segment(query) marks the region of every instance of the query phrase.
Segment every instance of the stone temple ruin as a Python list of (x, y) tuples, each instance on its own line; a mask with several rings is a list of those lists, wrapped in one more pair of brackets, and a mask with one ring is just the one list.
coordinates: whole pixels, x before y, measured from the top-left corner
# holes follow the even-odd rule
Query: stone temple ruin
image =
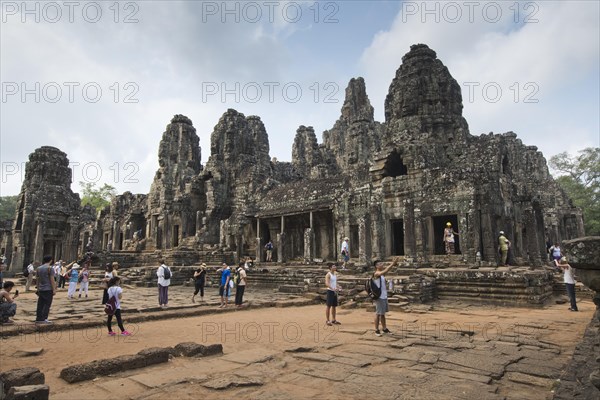
[[(423, 44), (411, 46), (391, 84), (385, 102), (385, 122), (376, 122), (363, 78), (351, 79), (347, 87), (340, 117), (331, 129), (324, 132), (320, 145), (312, 126), (300, 126), (295, 133), (291, 162), (279, 162), (270, 158), (268, 132), (259, 116), (247, 116), (229, 108), (212, 131), (210, 156), (203, 167), (199, 139), (191, 120), (183, 115), (174, 115), (159, 144), (159, 166), (148, 194), (125, 193), (114, 198), (110, 205), (95, 216), (90, 208), (81, 208), (78, 195), (70, 191), (71, 175), (66, 154), (53, 147), (44, 146), (31, 153), (11, 232), (3, 231), (2, 246), (14, 272), (46, 253), (70, 260), (83, 253), (90, 237), (95, 253), (117, 259), (124, 265), (155, 265), (157, 253), (172, 263), (189, 265), (199, 261), (216, 262), (248, 255), (264, 261), (263, 247), (270, 239), (274, 245), (274, 260), (281, 262), (295, 261), (336, 260), (342, 239), (349, 236), (352, 261), (358, 265), (370, 265), (374, 259), (404, 255), (405, 264), (434, 267), (453, 264), (492, 266), (497, 265), (497, 235), (503, 229), (513, 244), (513, 264), (539, 266), (546, 257), (546, 239), (560, 241), (583, 236), (582, 215), (549, 174), (544, 157), (535, 146), (525, 146), (514, 133), (471, 135), (464, 116), (460, 86), (432, 50)], [(459, 234), (454, 257), (444, 255), (442, 233), (448, 220)]]

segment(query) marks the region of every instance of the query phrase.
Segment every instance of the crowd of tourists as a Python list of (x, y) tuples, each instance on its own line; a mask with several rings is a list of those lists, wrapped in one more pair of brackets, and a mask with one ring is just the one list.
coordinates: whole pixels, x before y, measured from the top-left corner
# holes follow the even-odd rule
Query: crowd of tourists
[[(36, 317), (35, 324), (47, 325), (53, 323), (49, 318), (50, 310), (54, 298), (61, 289), (67, 289), (67, 299), (72, 300), (82, 298), (88, 298), (89, 292), (91, 260), (85, 257), (82, 261), (65, 264), (62, 259), (55, 262), (52, 256), (45, 256), (41, 262), (31, 262), (23, 271), (26, 293), (34, 290), (37, 297)], [(104, 272), (99, 285), (103, 291), (102, 300), (107, 316), (108, 335), (117, 335), (112, 329), (112, 319), (115, 318), (122, 335), (132, 335), (124, 327), (121, 314), (121, 300), (123, 296), (119, 274), (119, 262), (113, 262), (104, 264)], [(227, 307), (231, 295), (235, 289), (235, 307), (243, 307), (243, 298), (248, 279), (246, 271), (253, 267), (253, 260), (249, 257), (244, 259), (234, 268), (225, 263), (217, 270), (217, 279), (220, 283), (219, 288), (220, 303), (219, 308)], [(0, 285), (0, 323), (5, 324), (15, 323), (10, 318), (16, 314), (17, 306), (15, 301), (19, 294), (18, 290), (12, 293), (15, 286), (14, 282), (8, 281)], [(164, 260), (160, 260), (156, 271), (159, 306), (164, 309), (168, 307), (169, 300), (168, 291), (173, 275), (171, 268), (167, 266)], [(200, 294), (200, 302), (204, 302), (205, 287), (209, 270), (207, 264), (203, 263), (193, 272), (194, 286), (194, 292), (191, 298), (192, 303), (196, 303), (196, 296)], [(6, 264), (2, 263), (1, 271)], [(77, 296), (78, 284), (79, 291)]]
[[(53, 324), (49, 319), (50, 310), (54, 297), (60, 289), (67, 289), (67, 299), (71, 300), (88, 297), (91, 272), (91, 257), (87, 256), (80, 261), (67, 264), (60, 260), (54, 262), (53, 256), (44, 256), (42, 262), (32, 261), (24, 270), (26, 292), (31, 291), (35, 281), (37, 300), (35, 324)], [(390, 333), (386, 323), (385, 315), (388, 310), (388, 289), (392, 290), (392, 282), (387, 280), (385, 276), (394, 267), (398, 265), (398, 258), (387, 264), (378, 260), (374, 261), (374, 269), (366, 288), (375, 306), (374, 328), (377, 336)], [(253, 259), (244, 257), (235, 267), (224, 263), (216, 271), (216, 278), (219, 283), (220, 308), (228, 307), (231, 295), (235, 289), (234, 305), (238, 308), (243, 307), (245, 290), (248, 283), (247, 271), (253, 268)], [(121, 302), (123, 295), (118, 262), (104, 264), (104, 274), (101, 280), (101, 287), (103, 291), (102, 301), (107, 315), (106, 323), (109, 335), (117, 335), (112, 329), (112, 319), (115, 318), (122, 335), (132, 335), (124, 327), (121, 312)], [(342, 289), (339, 280), (338, 264), (345, 270), (350, 258), (349, 238), (345, 237), (341, 245), (341, 258), (340, 263), (328, 263), (328, 271), (324, 278), (326, 293), (326, 325), (332, 326), (342, 324), (337, 319), (338, 296)], [(570, 303), (569, 311), (578, 311), (575, 293), (575, 281), (573, 270), (560, 248), (559, 243), (547, 242), (548, 260), (562, 273)], [(12, 281), (1, 282), (2, 272), (6, 266), (3, 258), (0, 267), (0, 324), (13, 324), (11, 319), (16, 313), (19, 290), (13, 290), (16, 285)], [(160, 260), (156, 271), (159, 307), (165, 309), (169, 307), (169, 289), (174, 273), (164, 260)], [(200, 303), (204, 302), (205, 289), (209, 268), (204, 262), (193, 271), (194, 289), (190, 302), (195, 303), (198, 295)], [(499, 266), (508, 266), (509, 255), (511, 244), (504, 232), (499, 231), (498, 243)], [(444, 230), (445, 253), (454, 254), (454, 236), (458, 234), (448, 221)], [(266, 260), (271, 261), (273, 246), (270, 241), (265, 247)]]

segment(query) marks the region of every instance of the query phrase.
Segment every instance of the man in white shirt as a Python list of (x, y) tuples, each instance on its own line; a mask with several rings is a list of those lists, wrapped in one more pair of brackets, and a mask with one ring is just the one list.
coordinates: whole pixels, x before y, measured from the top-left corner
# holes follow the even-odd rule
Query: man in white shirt
[(159, 296), (158, 294), (159, 302), (159, 306), (163, 308), (168, 307), (168, 288), (170, 284), (170, 280), (172, 276), (172, 273), (169, 267), (165, 265), (164, 260), (160, 260), (161, 265), (158, 269), (157, 274), (158, 280), (158, 284)]
[(350, 257), (349, 246), (349, 238), (345, 237), (342, 243), (341, 248), (341, 254), (343, 262), (342, 266), (342, 270), (346, 269), (346, 263), (349, 261)]
[(376, 286), (381, 289), (381, 294), (378, 299), (374, 300), (376, 309), (375, 322), (375, 332), (376, 336), (381, 336), (382, 334), (379, 328), (380, 321), (383, 330), (382, 332), (387, 334), (391, 333), (387, 327), (386, 322), (385, 314), (388, 310), (387, 284), (384, 275), (391, 270), (391, 268), (398, 265), (398, 260), (394, 258), (394, 261), (387, 266), (382, 262), (378, 260), (374, 263), (376, 269), (372, 278)]
[(34, 273), (35, 275), (35, 269), (41, 264), (38, 262), (33, 262), (28, 265), (27, 269), (28, 275), (26, 279), (26, 283), (25, 287), (27, 293), (28, 291), (29, 293), (31, 285), (33, 281)]
[(569, 311), (578, 311), (576, 300), (575, 289), (575, 281), (573, 275), (573, 270), (571, 266), (567, 263), (567, 259), (563, 256), (560, 261), (554, 260), (556, 266), (564, 271), (564, 281), (566, 288), (566, 290), (570, 300), (570, 305)]

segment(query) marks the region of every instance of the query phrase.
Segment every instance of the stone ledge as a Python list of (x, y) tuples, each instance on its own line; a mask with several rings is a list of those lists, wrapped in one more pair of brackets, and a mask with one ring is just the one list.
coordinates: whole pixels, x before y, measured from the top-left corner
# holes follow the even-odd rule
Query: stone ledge
[(93, 379), (99, 376), (104, 376), (126, 371), (143, 368), (148, 366), (168, 362), (171, 355), (182, 355), (190, 357), (207, 356), (223, 353), (223, 348), (221, 344), (215, 344), (206, 346), (191, 342), (177, 344), (174, 348), (163, 348), (155, 347), (142, 350), (134, 355), (124, 355), (109, 359), (97, 360), (87, 363), (73, 365), (65, 368), (60, 373), (60, 378), (69, 383), (74, 383)]

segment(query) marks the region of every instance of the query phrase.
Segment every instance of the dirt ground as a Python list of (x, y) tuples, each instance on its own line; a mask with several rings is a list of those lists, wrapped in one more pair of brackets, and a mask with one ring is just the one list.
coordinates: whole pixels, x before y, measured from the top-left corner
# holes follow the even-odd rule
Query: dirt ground
[[(337, 310), (342, 325), (331, 327), (325, 325), (324, 306), (252, 308), (233, 310), (211, 315), (134, 323), (125, 322), (126, 328), (134, 332), (132, 337), (109, 337), (103, 327), (37, 333), (1, 338), (0, 343), (0, 370), (31, 366), (38, 367), (45, 375), (53, 399), (163, 398), (165, 393), (182, 398), (363, 398), (370, 395), (396, 398), (551, 398), (553, 388), (592, 316), (595, 307), (590, 300), (581, 300), (579, 313), (569, 312), (564, 304), (535, 309), (476, 306), (458, 303), (415, 306), (407, 310), (394, 310), (388, 313), (388, 326), (393, 334), (376, 337), (373, 330), (373, 312), (362, 308)], [(77, 384), (69, 384), (59, 378), (60, 370), (69, 365), (138, 352), (143, 348), (172, 346), (189, 341), (204, 344), (223, 343), (224, 355), (205, 358), (176, 357), (168, 363)], [(43, 348), (42, 354), (31, 357), (16, 357), (17, 350)], [(289, 352), (300, 347), (310, 352)]]

